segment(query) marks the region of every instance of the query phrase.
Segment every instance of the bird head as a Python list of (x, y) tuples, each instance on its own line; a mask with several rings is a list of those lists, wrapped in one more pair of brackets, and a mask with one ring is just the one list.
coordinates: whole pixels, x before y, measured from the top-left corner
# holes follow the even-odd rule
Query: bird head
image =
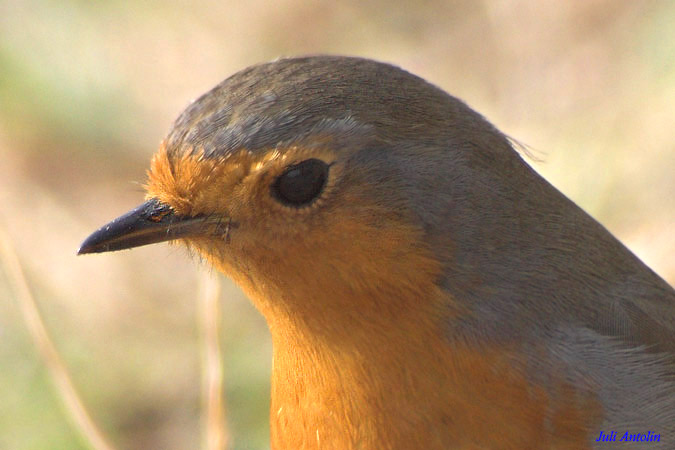
[(460, 101), (419, 78), (393, 66), (359, 58), (311, 57), (276, 61), (238, 72), (196, 100), (180, 115), (152, 161), (148, 174), (146, 203), (100, 229), (84, 242), (79, 253), (102, 252), (179, 239), (241, 285), (266, 317), (272, 328), (279, 321), (298, 323), (313, 333), (352, 333), (379, 320), (386, 326), (406, 316), (442, 317), (453, 309), (436, 294), (455, 258), (462, 256), (456, 240), (480, 234), (478, 218), (466, 213), (505, 204), (494, 199), (512, 191), (494, 187), (510, 184), (493, 182), (505, 171), (524, 170), (524, 166), (502, 134)]

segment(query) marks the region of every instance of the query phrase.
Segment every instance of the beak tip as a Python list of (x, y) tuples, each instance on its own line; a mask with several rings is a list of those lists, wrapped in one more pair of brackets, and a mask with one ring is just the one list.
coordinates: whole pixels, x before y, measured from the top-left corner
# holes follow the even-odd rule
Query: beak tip
[(91, 240), (91, 236), (83, 242), (78, 249), (76, 254), (79, 255), (95, 253), (99, 253), (105, 250), (105, 246), (97, 245), (97, 243), (88, 242)]
[(110, 238), (109, 232), (111, 228), (111, 224), (108, 224), (93, 233), (83, 241), (77, 251), (77, 255), (100, 253), (115, 250), (114, 244)]
[(91, 248), (87, 247), (83, 245), (84, 246), (80, 246), (76, 253), (77, 256), (89, 253), (91, 253)]

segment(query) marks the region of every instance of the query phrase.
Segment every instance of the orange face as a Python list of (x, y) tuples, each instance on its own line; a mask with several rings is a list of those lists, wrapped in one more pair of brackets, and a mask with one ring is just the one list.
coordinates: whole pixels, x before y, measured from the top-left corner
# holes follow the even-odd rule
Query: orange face
[[(367, 183), (361, 181), (368, 175), (352, 168), (348, 171), (350, 153), (338, 155), (325, 144), (312, 148), (287, 148), (255, 153), (240, 151), (220, 159), (204, 158), (200, 153), (186, 152), (180, 158), (172, 160), (164, 145), (153, 159), (148, 182), (148, 196), (172, 207), (177, 214), (184, 216), (215, 215), (230, 225), (225, 239), (221, 230), (186, 239), (188, 245), (238, 282), (254, 300), (271, 325), (291, 313), (295, 321), (313, 309), (312, 322), (325, 333), (333, 327), (352, 334), (359, 323), (343, 323), (355, 310), (364, 311), (370, 308), (381, 318), (389, 310), (393, 316), (413, 306), (390, 301), (392, 297), (415, 298), (415, 309), (426, 309), (418, 300), (424, 292), (436, 289), (435, 280), (440, 268), (422, 242), (421, 231), (409, 222), (404, 211), (395, 211), (372, 196)], [(306, 204), (296, 205), (283, 200), (278, 191), (281, 179), (305, 161), (317, 161), (315, 165), (326, 164), (325, 178), (317, 192)], [(420, 295), (402, 296), (402, 292), (414, 292)], [(360, 303), (354, 306), (355, 293)]]

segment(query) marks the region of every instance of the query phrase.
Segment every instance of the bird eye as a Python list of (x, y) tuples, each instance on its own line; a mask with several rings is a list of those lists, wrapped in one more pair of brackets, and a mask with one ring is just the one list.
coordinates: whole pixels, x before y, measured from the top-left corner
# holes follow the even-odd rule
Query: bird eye
[(272, 194), (281, 202), (288, 205), (298, 207), (309, 203), (317, 197), (325, 186), (328, 175), (329, 165), (322, 161), (317, 159), (309, 159), (290, 166), (277, 178), (272, 186)]

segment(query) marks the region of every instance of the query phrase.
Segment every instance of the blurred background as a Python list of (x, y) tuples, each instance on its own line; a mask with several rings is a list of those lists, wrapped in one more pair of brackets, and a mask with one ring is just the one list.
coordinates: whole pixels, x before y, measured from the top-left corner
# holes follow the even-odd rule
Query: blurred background
[[(189, 101), (244, 66), (284, 56), (323, 53), (359, 55), (397, 64), (465, 100), (506, 133), (531, 148), (534, 168), (601, 222), (671, 284), (675, 281), (675, 2), (622, 0), (454, 1), (300, 1), (160, 1), (0, 0), (0, 227), (14, 247), (29, 286), (54, 343), (72, 374), (73, 382), (97, 425), (117, 449), (193, 449), (203, 445), (201, 298), (208, 271), (178, 246), (156, 245), (122, 253), (75, 257), (79, 244), (91, 231), (141, 202), (148, 161), (176, 117)], [(9, 269), (0, 265), (0, 449), (86, 449), (89, 443), (78, 434), (27, 328)], [(268, 413), (271, 346), (265, 323), (236, 287), (222, 277), (221, 340), (230, 448), (268, 449)]]

